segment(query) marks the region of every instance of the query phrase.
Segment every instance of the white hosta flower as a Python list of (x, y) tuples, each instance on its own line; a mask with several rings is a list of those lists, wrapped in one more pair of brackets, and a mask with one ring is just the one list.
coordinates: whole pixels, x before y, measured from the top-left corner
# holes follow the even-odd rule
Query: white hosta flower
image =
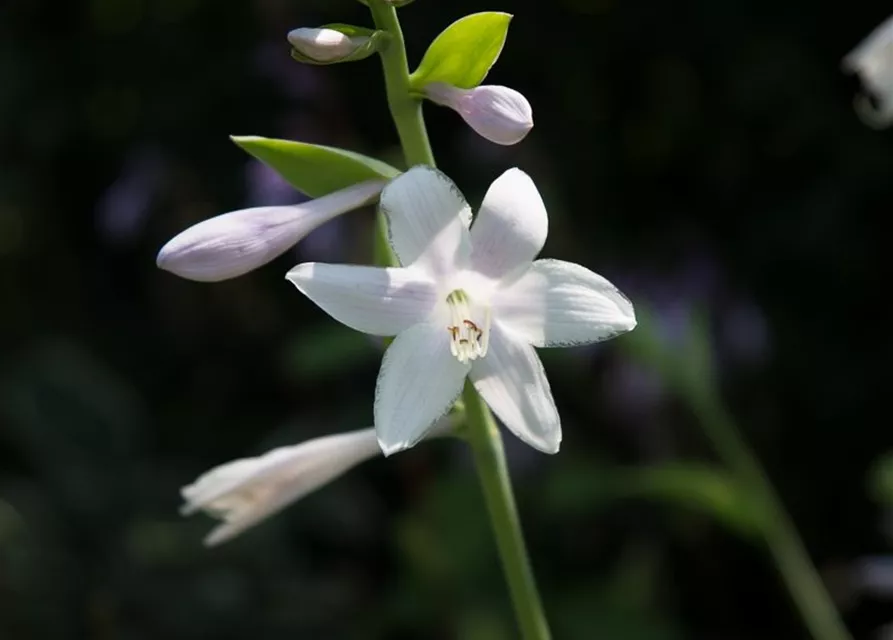
[(403, 267), (388, 268), (310, 263), (297, 266), (286, 276), (308, 297), (337, 320), (357, 330), (376, 335), (397, 335), (385, 353), (376, 388), (374, 413), (379, 442), (386, 456), (414, 445), (457, 398), (467, 375), (501, 421), (521, 439), (544, 452), (557, 452), (561, 438), (560, 421), (543, 368), (533, 347), (566, 346), (600, 342), (633, 329), (636, 323), (632, 305), (609, 281), (577, 264), (556, 260), (534, 260), (546, 241), (548, 222), (546, 210), (533, 181), (518, 168), (507, 171), (490, 186), (473, 227), (470, 208), (452, 181), (436, 170), (417, 166), (391, 182), (382, 192), (380, 208), (388, 218), (391, 244)]
[[(866, 123), (876, 128), (887, 127), (893, 120), (893, 16), (891, 16), (843, 59), (843, 66), (846, 70), (858, 74), (868, 95), (859, 95), (856, 100), (857, 111)], [(872, 104), (871, 97), (877, 101), (877, 108)]]
[(374, 202), (385, 184), (382, 180), (366, 181), (299, 205), (258, 207), (226, 213), (201, 222), (183, 231), (168, 242), (159, 252), (156, 262), (158, 267), (187, 279), (205, 282), (216, 282), (240, 276), (266, 264), (282, 254), (322, 224), (346, 212)]
[(533, 127), (532, 109), (526, 98), (519, 92), (504, 86), (484, 85), (468, 90), (438, 82), (429, 84), (425, 88), (426, 96), (435, 103), (452, 108), (481, 136), (495, 143), (503, 145), (512, 145), (521, 141)]
[(288, 41), (298, 52), (313, 60), (320, 62), (332, 62), (347, 57), (370, 39), (364, 36), (351, 37), (337, 30), (326, 28), (297, 28), (287, 34)]

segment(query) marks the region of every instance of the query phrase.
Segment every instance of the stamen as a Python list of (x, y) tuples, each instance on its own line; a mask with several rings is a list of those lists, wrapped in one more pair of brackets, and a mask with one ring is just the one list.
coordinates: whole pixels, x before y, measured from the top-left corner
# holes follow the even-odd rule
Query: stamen
[(458, 289), (447, 295), (447, 302), (450, 309), (450, 317), (451, 325), (446, 328), (450, 334), (450, 349), (453, 356), (463, 363), (477, 359), (486, 355), (489, 338), (490, 318), (489, 308), (485, 309), (485, 319), (483, 329), (471, 319), (471, 302), (464, 290)]

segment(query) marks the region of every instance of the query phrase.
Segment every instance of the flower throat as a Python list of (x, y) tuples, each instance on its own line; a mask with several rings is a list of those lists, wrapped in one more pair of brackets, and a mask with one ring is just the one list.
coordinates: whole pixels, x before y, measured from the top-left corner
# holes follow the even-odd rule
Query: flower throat
[(488, 349), (491, 317), (489, 307), (485, 310), (482, 324), (478, 324), (471, 319), (471, 302), (465, 291), (461, 289), (456, 289), (449, 294), (446, 299), (450, 312), (450, 324), (447, 328), (451, 338), (450, 349), (452, 354), (462, 363), (484, 357)]

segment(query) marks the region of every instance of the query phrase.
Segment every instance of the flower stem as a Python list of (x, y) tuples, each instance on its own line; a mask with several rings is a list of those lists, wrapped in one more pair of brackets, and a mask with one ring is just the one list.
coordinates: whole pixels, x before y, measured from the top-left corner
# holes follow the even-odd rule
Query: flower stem
[(369, 5), (376, 28), (387, 33), (389, 37), (387, 44), (379, 53), (382, 61), (386, 88), (387, 99), (392, 117), (394, 121), (408, 167), (420, 164), (435, 165), (423, 117), (421, 100), (411, 95), (410, 88), (408, 64), (403, 36), (395, 8), (383, 0), (369, 0)]
[(806, 626), (815, 640), (852, 640), (850, 635), (808, 554), (796, 529), (764, 471), (724, 407), (711, 394), (697, 394), (693, 406), (705, 433), (725, 463), (762, 505), (764, 513), (763, 529), (765, 542), (786, 587)]
[[(470, 383), (466, 382), (464, 397), (468, 441), (472, 447), (477, 470), (481, 482), (497, 545), (519, 626), (525, 640), (548, 640), (550, 635), (526, 550), (499, 431), (488, 408)], [(411, 95), (408, 65), (403, 36), (395, 8), (384, 0), (369, 0), (369, 5), (376, 28), (389, 34), (388, 45), (379, 52), (382, 62), (389, 108), (400, 139), (407, 167), (421, 164), (436, 166), (426, 131), (420, 99)], [(375, 253), (377, 262), (394, 266), (396, 261), (388, 246), (385, 223), (380, 213)]]
[(471, 383), (466, 381), (464, 395), (468, 439), (471, 445), (494, 531), (503, 567), (510, 590), (517, 620), (523, 637), (528, 640), (545, 640), (551, 637), (528, 557), (510, 481), (501, 436), (488, 408), (483, 402)]

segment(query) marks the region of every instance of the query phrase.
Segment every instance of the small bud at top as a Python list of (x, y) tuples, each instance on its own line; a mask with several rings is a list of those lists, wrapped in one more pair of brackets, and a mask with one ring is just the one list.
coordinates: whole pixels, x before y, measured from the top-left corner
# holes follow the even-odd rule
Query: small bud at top
[(312, 60), (320, 62), (333, 62), (345, 58), (368, 42), (369, 38), (364, 36), (351, 37), (335, 29), (323, 28), (298, 28), (289, 32), (287, 38), (290, 44), (301, 54)]
[(494, 85), (484, 85), (468, 90), (462, 89), (443, 83), (431, 83), (424, 88), (427, 97), (438, 104), (450, 107), (459, 113), (462, 117), (478, 134), (495, 143), (503, 145), (512, 145), (521, 141), (533, 126), (532, 109), (526, 98), (520, 93), (507, 87)]

